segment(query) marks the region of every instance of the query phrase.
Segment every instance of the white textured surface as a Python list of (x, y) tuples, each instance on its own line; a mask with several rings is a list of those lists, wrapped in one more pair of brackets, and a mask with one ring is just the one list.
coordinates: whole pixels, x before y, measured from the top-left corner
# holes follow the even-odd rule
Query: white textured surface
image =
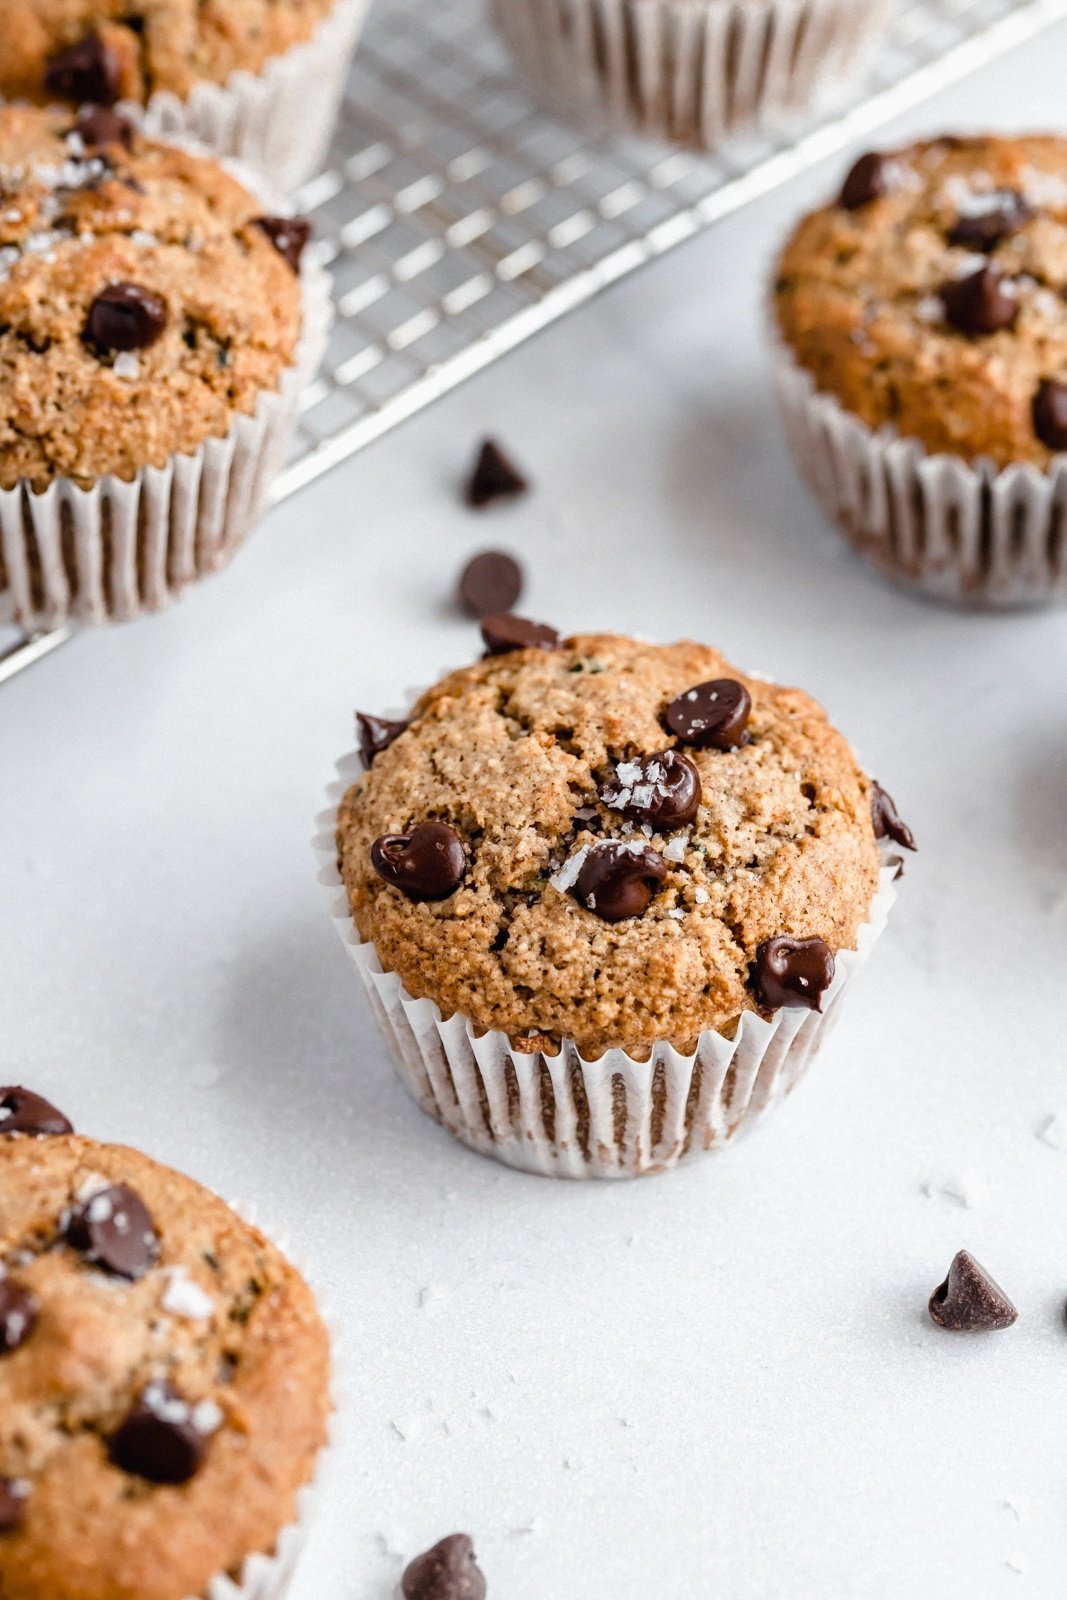
[[(275, 514), (231, 571), (164, 616), (80, 639), (0, 692), (0, 1058), (4, 1071), (52, 1094), (88, 1132), (132, 1140), (278, 1219), (322, 1283), (357, 1350), (345, 1459), (290, 1600), (390, 1600), (401, 1556), (458, 1527), (473, 1530), (497, 1600), (905, 1600), (934, 1590), (946, 1600), (1060, 1600), (1067, 1465), (1066, 1154), (1037, 1135), (1067, 1104), (1061, 1012), (1067, 966), (1067, 616), (961, 617), (883, 587), (826, 530), (795, 479), (777, 428), (758, 328), (763, 271), (784, 220), (821, 188), (817, 178), (667, 259)], [(921, 836), (893, 918), (816, 1070), (764, 1129), (724, 1157), (638, 1184), (572, 1186), (520, 1176), (467, 1153), (421, 1115), (397, 1083), (322, 907), (307, 837), (336, 756), (351, 746), (353, 705), (384, 710), (475, 641), (441, 602), (466, 553), (487, 541), (521, 549), (530, 564), (529, 611), (552, 621), (711, 637), (740, 661), (819, 692)], [(1063, 125), (1064, 28), (909, 122), (915, 130), (977, 118)], [(926, 1322), (924, 1301), (958, 1247), (970, 1247), (1022, 1309), (1016, 1328), (981, 1340), (950, 1339)], [(525, 505), (474, 520), (454, 497), (456, 471), (485, 427), (497, 428), (541, 487)], [(362, 1048), (366, 1076), (353, 1087), (349, 1059)]]

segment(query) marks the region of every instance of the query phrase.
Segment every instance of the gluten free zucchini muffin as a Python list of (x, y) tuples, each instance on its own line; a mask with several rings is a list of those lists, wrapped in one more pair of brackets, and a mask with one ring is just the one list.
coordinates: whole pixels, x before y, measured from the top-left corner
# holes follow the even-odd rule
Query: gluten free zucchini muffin
[(890, 574), (950, 598), (993, 603), (1067, 598), (1067, 544), (1060, 527), (1067, 463), (1067, 141), (1057, 137), (989, 137), (934, 139), (907, 149), (865, 155), (852, 167), (836, 199), (802, 221), (779, 259), (775, 295), (777, 330), (782, 343), (780, 387), (793, 449), (823, 504), (853, 542)]
[(142, 137), (116, 112), (98, 109), (83, 113), (10, 107), (0, 110), (0, 390), (0, 588), (23, 624), (54, 623), (69, 614), (94, 620), (155, 608), (192, 578), (223, 566), (249, 529), (291, 430), (299, 390), (321, 344), (325, 301), (320, 277), (300, 271), (307, 224), (266, 214), (260, 201), (213, 161)]
[(808, 695), (738, 673), (718, 652), (700, 644), (655, 645), (606, 634), (562, 640), (510, 618), (484, 624), (490, 655), (426, 691), (403, 724), (362, 719), (364, 772), (340, 794), (334, 847), (345, 894), (336, 914), (386, 1021), (402, 1073), (422, 1104), (465, 1141), (519, 1165), (568, 1174), (632, 1172), (671, 1165), (687, 1152), (719, 1143), (789, 1086), (807, 1059), (850, 973), (882, 924), (892, 893), (880, 859), (879, 835), (911, 842), (888, 801), (858, 768), (848, 746)]
[(56, 1109), (21, 1088), (0, 1088), (0, 1587), (6, 1600), (223, 1600), (274, 1600), (283, 1593), (299, 1541), (298, 1504), (326, 1438), (329, 1409), (329, 1341), (309, 1288), (272, 1243), (201, 1186), (134, 1151), (76, 1136)]

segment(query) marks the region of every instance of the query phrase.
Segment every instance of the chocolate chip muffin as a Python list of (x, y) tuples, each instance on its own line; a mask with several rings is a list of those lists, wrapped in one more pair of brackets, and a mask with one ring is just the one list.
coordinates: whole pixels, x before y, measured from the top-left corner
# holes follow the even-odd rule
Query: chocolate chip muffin
[[(600, 1159), (589, 1127), (592, 1080), (612, 1086), (613, 1062), (625, 1054), (623, 1111), (612, 1103), (607, 1165), (639, 1169), (731, 1133), (747, 1113), (772, 1036), (782, 1060), (767, 1069), (756, 1100), (762, 1104), (786, 1066), (785, 1035), (801, 1034), (803, 1050), (882, 911), (879, 834), (912, 843), (886, 796), (860, 771), (847, 744), (808, 695), (739, 673), (714, 650), (694, 642), (660, 646), (605, 634), (558, 640), (552, 630), (504, 617), (483, 624), (490, 655), (426, 691), (404, 723), (362, 718), (364, 773), (343, 792), (336, 818), (336, 849), (359, 960), (394, 976), (404, 999), (389, 1012), (400, 1055), (422, 1101), (471, 1143), (506, 1146), (506, 1159), (519, 1159), (536, 1142), (587, 1167)], [(408, 998), (446, 1021), (430, 1032), (421, 1011), (411, 1024), (424, 1055), (415, 1069), (402, 1025)], [(441, 1070), (441, 1038), (459, 1051), (450, 1089)], [(517, 1072), (532, 1072), (534, 1106), (522, 1107)], [(560, 1096), (574, 1098), (575, 1127), (567, 1133)], [(525, 1111), (536, 1112), (537, 1130), (529, 1139)]]
[(778, 334), (784, 346), (783, 397), (799, 461), (833, 515), (856, 542), (892, 573), (961, 599), (1052, 599), (1067, 581), (1062, 541), (1048, 537), (1067, 439), (1067, 140), (1051, 137), (945, 137), (906, 149), (865, 155), (851, 168), (835, 200), (801, 221), (779, 260), (774, 298)]
[[(228, 1573), (234, 1597), (279, 1595), (297, 1537), (290, 1527), (325, 1440), (329, 1407), (328, 1338), (308, 1287), (271, 1242), (198, 1184), (129, 1149), (77, 1137), (55, 1107), (22, 1089), (0, 1087), (0, 1570), (4, 1600), (186, 1600)], [(243, 1587), (250, 1571), (258, 1587)]]

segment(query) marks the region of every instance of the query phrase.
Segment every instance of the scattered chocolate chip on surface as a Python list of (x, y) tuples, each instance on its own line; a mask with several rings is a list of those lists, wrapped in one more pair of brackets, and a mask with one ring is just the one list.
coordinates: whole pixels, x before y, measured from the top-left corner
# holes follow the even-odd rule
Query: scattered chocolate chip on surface
[(681, 694), (668, 705), (664, 714), (665, 726), (683, 743), (698, 748), (715, 748), (725, 752), (748, 743), (747, 725), (751, 712), (751, 697), (743, 684), (733, 679), (716, 679), (699, 684)]
[(975, 251), (990, 252), (1003, 240), (1019, 230), (1032, 215), (1032, 209), (1020, 194), (1008, 190), (980, 196), (982, 204), (959, 214), (947, 234), (948, 244)]
[(60, 1136), (73, 1133), (73, 1127), (66, 1117), (45, 1099), (20, 1086), (2, 1086), (0, 1090), (0, 1135), (23, 1135), (37, 1137)]
[(78, 135), (87, 149), (98, 149), (113, 145), (119, 145), (128, 150), (132, 149), (135, 130), (130, 120), (121, 113), (107, 106), (90, 106), (80, 113), (71, 131)]
[(460, 884), (466, 872), (466, 856), (462, 840), (452, 827), (445, 823), (431, 822), (417, 825), (407, 835), (381, 835), (371, 846), (371, 863), (379, 877), (414, 900), (441, 900), (451, 895)]
[(760, 1004), (770, 1010), (805, 1007), (821, 1013), (823, 997), (833, 980), (835, 969), (834, 954), (821, 938), (800, 939), (787, 936), (778, 936), (762, 943), (757, 949), (753, 972), (753, 981)]
[(159, 1257), (159, 1241), (151, 1215), (138, 1194), (130, 1186), (120, 1184), (104, 1188), (89, 1197), (67, 1224), (67, 1242), (82, 1253), (90, 1263), (114, 1275), (134, 1281), (142, 1277), (156, 1265)]
[(909, 851), (915, 851), (917, 847), (912, 831), (902, 819), (891, 796), (876, 782), (872, 781), (871, 792), (871, 807), (873, 827), (876, 838), (888, 838)]
[(617, 764), (614, 777), (600, 787), (600, 797), (608, 807), (657, 828), (669, 830), (683, 827), (695, 819), (702, 795), (700, 776), (692, 761), (678, 750), (668, 749)]
[(547, 625), (537, 623), (510, 613), (498, 613), (482, 617), (481, 632), (487, 655), (505, 654), (515, 650), (528, 649), (554, 650), (560, 647), (560, 639), (556, 630)]
[(639, 842), (606, 840), (588, 847), (573, 883), (573, 894), (583, 907), (607, 922), (614, 923), (642, 915), (647, 909), (654, 895), (667, 876), (668, 864), (662, 855), (647, 844)]
[(840, 192), (839, 203), (846, 210), (857, 210), (884, 196), (889, 190), (890, 166), (888, 158), (877, 152), (869, 152), (859, 157), (847, 173)]
[(947, 323), (958, 331), (969, 336), (982, 336), (1009, 329), (1014, 325), (1019, 313), (1019, 300), (1006, 286), (1008, 281), (994, 265), (984, 265), (970, 275), (944, 283), (939, 291)]
[(221, 1423), (221, 1415), (212, 1401), (191, 1406), (168, 1382), (160, 1381), (149, 1385), (134, 1408), (112, 1437), (109, 1448), (110, 1460), (124, 1472), (158, 1485), (180, 1485), (189, 1481), (202, 1466), (209, 1437)]
[(1005, 1328), (1017, 1321), (1018, 1312), (1004, 1292), (967, 1251), (961, 1250), (954, 1258), (945, 1281), (935, 1289), (929, 1300), (929, 1315), (937, 1325), (949, 1331), (981, 1332)]
[(512, 498), (526, 492), (529, 486), (527, 479), (493, 439), (486, 439), (480, 447), (473, 470), (466, 486), (465, 496), (467, 504), (474, 509), (480, 509), (500, 499)]
[(365, 768), (369, 769), (378, 755), (382, 754), (411, 724), (405, 720), (391, 720), (377, 717), (371, 714), (357, 712), (356, 716), (360, 745), (360, 753)]
[(151, 291), (130, 282), (119, 282), (109, 285), (98, 294), (90, 306), (85, 325), (85, 339), (101, 349), (122, 352), (136, 351), (150, 347), (160, 338), (166, 326), (167, 313), (164, 301)]
[(287, 217), (266, 215), (254, 219), (250, 224), (263, 232), (295, 273), (299, 272), (303, 254), (312, 235), (313, 229), (310, 219), (301, 216)]
[(402, 1600), (485, 1600), (487, 1591), (485, 1578), (476, 1563), (472, 1540), (466, 1534), (453, 1534), (443, 1539), (411, 1562), (403, 1573), (401, 1584)]
[(37, 1299), (28, 1289), (9, 1278), (4, 1277), (0, 1279), (0, 1356), (11, 1353), (20, 1348), (30, 1336), (36, 1324), (39, 1309)]
[(16, 1531), (23, 1524), (29, 1487), (23, 1482), (0, 1476), (0, 1534)]
[(44, 78), (45, 87), (50, 94), (75, 105), (90, 104), (109, 107), (121, 97), (120, 62), (97, 32), (91, 31), (80, 40), (52, 56), (47, 63)]
[(522, 570), (517, 561), (505, 552), (495, 551), (484, 551), (472, 557), (463, 570), (457, 588), (457, 596), (460, 607), (471, 617), (480, 619), (486, 616), (510, 613), (521, 595), (523, 584)]
[(1035, 436), (1049, 449), (1058, 452), (1067, 450), (1067, 384), (1045, 378), (1041, 383), (1032, 401), (1032, 419)]

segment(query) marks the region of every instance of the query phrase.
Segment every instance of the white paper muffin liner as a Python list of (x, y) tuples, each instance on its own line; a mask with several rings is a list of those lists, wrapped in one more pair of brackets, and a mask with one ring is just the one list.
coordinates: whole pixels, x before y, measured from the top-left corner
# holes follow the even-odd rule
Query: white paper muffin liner
[(207, 439), (194, 454), (175, 453), (163, 468), (145, 467), (129, 482), (109, 475), (87, 488), (62, 478), (37, 494), (24, 483), (0, 492), (0, 546), (8, 582), (0, 592), (0, 621), (16, 623), (28, 631), (54, 627), (71, 620), (83, 623), (128, 620), (165, 607), (192, 582), (225, 568), (258, 519), (272, 479), (283, 462), (294, 430), (301, 393), (316, 371), (324, 350), (332, 316), (328, 274), (307, 254), (301, 268), (303, 325), (293, 364), (283, 372), (277, 391), (263, 391), (252, 415), (238, 415), (225, 437)]
[(885, 574), (937, 599), (972, 606), (1015, 606), (1067, 602), (1067, 455), (1057, 457), (1046, 471), (1027, 463), (1000, 469), (988, 460), (969, 463), (955, 455), (929, 453), (918, 440), (901, 437), (890, 427), (873, 430), (831, 395), (817, 391), (813, 377), (797, 363), (790, 350), (775, 339), (776, 386), (787, 437), (799, 469), (820, 504), (849, 542)]
[(491, 14), (520, 72), (536, 95), (561, 115), (601, 128), (628, 128), (693, 147), (712, 149), (731, 136), (793, 122), (798, 114), (839, 97), (886, 25), (893, 0), (491, 0)]
[(662, 1040), (643, 1061), (615, 1048), (594, 1060), (583, 1059), (574, 1041), (564, 1040), (558, 1053), (516, 1051), (502, 1031), (479, 1032), (468, 1018), (458, 1013), (446, 1018), (434, 1002), (409, 996), (397, 974), (383, 967), (371, 942), (362, 939), (352, 919), (337, 860), (336, 827), (339, 802), (363, 769), (355, 753), (337, 764), (338, 780), (329, 787), (329, 807), (318, 816), (314, 847), (334, 924), (360, 976), (402, 1082), (421, 1108), (472, 1149), (531, 1173), (574, 1178), (618, 1178), (666, 1170), (695, 1154), (720, 1147), (761, 1117), (793, 1088), (837, 1020), (842, 994), (873, 948), (896, 897), (897, 856), (888, 857), (855, 950), (839, 950), (821, 1014), (802, 1008), (779, 1010), (769, 1022), (751, 1011), (743, 1014), (732, 1038), (706, 1029), (692, 1054), (684, 1055)]

